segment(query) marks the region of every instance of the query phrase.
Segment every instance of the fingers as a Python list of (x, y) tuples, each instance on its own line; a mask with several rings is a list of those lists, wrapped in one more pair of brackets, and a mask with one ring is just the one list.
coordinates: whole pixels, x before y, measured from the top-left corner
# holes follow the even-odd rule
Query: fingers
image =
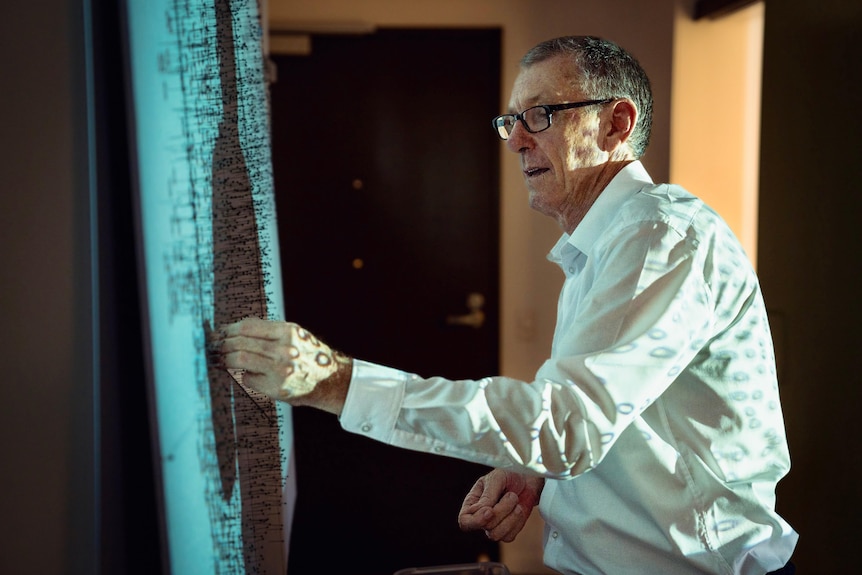
[(502, 495), (507, 491), (512, 491), (512, 478), (521, 477), (517, 474), (513, 473), (498, 468), (493, 470), (485, 476), (484, 480), (485, 486), (485, 495), (495, 502), (499, 500)]
[(472, 531), (484, 529), (493, 516), (493, 512), (491, 508), (494, 502), (489, 502), (486, 495), (483, 499), (484, 490), (484, 477), (478, 479), (466, 496), (459, 511), (458, 520), (460, 528), (465, 531)]
[(296, 349), (290, 345), (293, 328), (302, 333), (303, 329), (291, 323), (270, 321), (257, 318), (248, 318), (222, 327), (219, 331), (219, 337), (212, 342), (221, 356), (224, 367), (247, 370), (259, 373), (272, 369), (282, 360), (285, 353)]
[(279, 339), (285, 327), (291, 325), (286, 323), (270, 321), (254, 317), (248, 317), (236, 322), (219, 327), (224, 340), (225, 339), (238, 336), (244, 336), (259, 339)]
[(488, 507), (483, 507), (474, 512), (461, 512), (458, 517), (459, 526), (462, 531), (478, 531), (493, 528), (492, 523), (494, 523), (494, 514), (492, 508)]
[(519, 504), (517, 495), (509, 491), (495, 505), (480, 507), (473, 512), (465, 511), (459, 515), (459, 525), (463, 531), (472, 531), (483, 530), (488, 538), (495, 541), (503, 541), (508, 542), (512, 541), (525, 524), (529, 513)]
[(507, 490), (506, 472), (499, 469), (494, 469), (476, 482), (467, 497), (473, 496), (475, 506), (492, 506), (496, 504)]
[(223, 349), (221, 357), (221, 367), (229, 369), (242, 370), (259, 374), (274, 371), (275, 367), (275, 362), (273, 357), (268, 354), (251, 351), (249, 348), (255, 344), (248, 344), (239, 349), (233, 350), (227, 349)]
[(510, 492), (506, 494), (499, 504), (494, 509), (494, 518), (499, 520), (492, 528), (485, 529), (485, 533), (488, 538), (494, 541), (512, 542), (522, 529), (526, 523), (528, 514), (522, 505), (518, 504), (518, 499), (516, 495)]
[(242, 375), (241, 381), (243, 386), (247, 388), (252, 389), (269, 397), (274, 400), (285, 399), (282, 397), (281, 382), (279, 379), (263, 373), (254, 373), (250, 371), (245, 371)]
[[(225, 367), (223, 358), (224, 354), (241, 349), (249, 349), (248, 340), (236, 341), (237, 337), (247, 337), (257, 339), (269, 339), (254, 336), (260, 332), (265, 333), (262, 323), (269, 323), (257, 318), (247, 318), (247, 319), (230, 324), (213, 327), (207, 320), (204, 325), (207, 353), (212, 366)], [(226, 349), (225, 342), (230, 342)]]
[(225, 338), (221, 341), (219, 351), (226, 356), (237, 353), (244, 352), (265, 358), (274, 359), (278, 356), (279, 348), (279, 342), (275, 340), (263, 339), (241, 335), (238, 335)]
[(477, 530), (490, 530), (496, 528), (518, 503), (518, 497), (515, 493), (507, 492), (507, 486), (505, 478), (505, 472), (496, 469), (477, 480), (465, 498), (459, 513), (459, 524), (462, 530), (468, 531)]
[(543, 480), (539, 478), (528, 478), (516, 473), (496, 469), (478, 480), (464, 499), (458, 518), (460, 528), (466, 531), (483, 530), (488, 538), (495, 541), (511, 542), (524, 527), (533, 507), (537, 503)]

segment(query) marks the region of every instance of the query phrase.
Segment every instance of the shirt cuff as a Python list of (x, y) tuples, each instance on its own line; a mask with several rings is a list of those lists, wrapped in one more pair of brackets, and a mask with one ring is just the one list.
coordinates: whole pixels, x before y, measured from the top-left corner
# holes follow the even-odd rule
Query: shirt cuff
[(340, 419), (341, 426), (344, 430), (387, 443), (391, 442), (393, 432), (401, 407), (405, 391), (405, 385), (410, 375), (403, 371), (360, 360), (353, 359), (352, 375), (347, 395)]

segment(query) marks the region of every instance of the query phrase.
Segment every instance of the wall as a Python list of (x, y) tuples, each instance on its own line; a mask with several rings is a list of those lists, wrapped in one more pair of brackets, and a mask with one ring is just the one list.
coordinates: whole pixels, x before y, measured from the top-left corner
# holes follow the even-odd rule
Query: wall
[(688, 188), (721, 214), (740, 240), (751, 260), (756, 263), (760, 117), (764, 2), (760, 1), (718, 18), (692, 19), (691, 1), (681, 2), (677, 14), (674, 38), (672, 129), (671, 134), (671, 181)]
[(82, 2), (48, 0), (39, 3), (3, 2), (0, 11), (0, 62), (5, 84), (0, 94), (1, 158), (4, 189), (0, 193), (0, 229), (3, 233), (0, 300), (3, 328), (0, 332), (0, 360), (3, 367), (3, 399), (0, 403), (0, 451), (3, 455), (3, 472), (0, 485), (0, 572), (7, 574), (95, 573), (95, 507), (92, 349), (90, 345), (91, 307), (87, 145), (82, 40)]
[(801, 573), (835, 573), (859, 571), (858, 545), (862, 537), (858, 513), (862, 503), (862, 462), (859, 457), (858, 410), (862, 400), (862, 379), (856, 359), (862, 346), (861, 278), (859, 271), (862, 164), (859, 160), (859, 135), (862, 130), (862, 86), (860, 82), (862, 3), (839, 0), (787, 0), (766, 3), (761, 162), (759, 271), (779, 353), (779, 377), (792, 460), (790, 475), (778, 487), (778, 508), (800, 532), (800, 543), (794, 559)]
[[(503, 31), (502, 78), (500, 112), (505, 110), (521, 56), (536, 43), (552, 37), (571, 34), (587, 34), (603, 36), (614, 40), (636, 55), (651, 78), (656, 101), (653, 139), (644, 161), (656, 181), (667, 181), (669, 167), (671, 67), (675, 0), (619, 0), (612, 2), (600, 0), (414, 0), (407, 2), (396, 0), (269, 0), (269, 17), (273, 26), (324, 28), (362, 24), (380, 27), (500, 27)], [(547, 357), (556, 319), (556, 304), (562, 275), (557, 267), (546, 261), (545, 256), (561, 233), (553, 221), (530, 210), (527, 203), (524, 183), (516, 157), (501, 144), (501, 372), (507, 375), (531, 380), (537, 368)], [(541, 572), (541, 523), (535, 513), (529, 527), (514, 543), (503, 547), (503, 559), (514, 573)], [(458, 102), (455, 94), (450, 100), (440, 102), (440, 106), (450, 106)], [(445, 62), (440, 65), (454, 66), (458, 62)]]

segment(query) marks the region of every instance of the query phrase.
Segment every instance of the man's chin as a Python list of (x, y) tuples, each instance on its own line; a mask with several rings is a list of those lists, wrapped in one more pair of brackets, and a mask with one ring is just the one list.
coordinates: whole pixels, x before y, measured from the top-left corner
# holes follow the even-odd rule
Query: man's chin
[(548, 215), (548, 207), (541, 194), (534, 190), (530, 189), (528, 197), (528, 201), (530, 208), (538, 212), (543, 214)]

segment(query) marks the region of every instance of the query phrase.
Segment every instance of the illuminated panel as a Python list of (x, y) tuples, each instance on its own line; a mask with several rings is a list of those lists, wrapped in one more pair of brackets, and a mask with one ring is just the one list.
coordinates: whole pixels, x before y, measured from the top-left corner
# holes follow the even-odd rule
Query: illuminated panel
[(288, 471), (291, 441), (290, 409), (247, 389), (222, 370), (208, 368), (206, 345), (215, 327), (249, 316), (282, 319), (283, 310), (269, 136), (268, 110), (259, 9), (255, 0), (149, 0), (127, 2), (134, 144), (145, 286), (153, 413), (161, 487), (166, 563), (173, 574), (285, 573), (287, 561), (287, 542), (294, 498), (294, 482)]

